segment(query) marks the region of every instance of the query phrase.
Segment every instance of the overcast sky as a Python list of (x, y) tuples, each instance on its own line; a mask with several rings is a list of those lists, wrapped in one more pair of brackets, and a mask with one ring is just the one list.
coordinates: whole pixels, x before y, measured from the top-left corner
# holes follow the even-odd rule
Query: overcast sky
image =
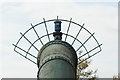
[[(3, 1), (0, 5), (0, 33), (0, 77), (8, 78), (12, 77), (16, 78), (36, 78), (37, 72), (37, 66), (22, 57), (14, 52), (12, 44), (17, 42), (21, 35), (20, 36), (19, 32), (25, 32), (26, 30), (30, 28), (30, 23), (33, 23), (34, 25), (43, 21), (42, 18), (44, 18), (47, 20), (56, 18), (56, 16), (59, 16), (59, 18), (68, 20), (73, 17), (72, 21), (82, 24), (85, 23), (85, 28), (87, 28), (91, 33), (96, 32), (95, 36), (99, 42), (103, 44), (102, 47), (102, 52), (93, 57), (92, 58), (92, 62), (90, 68), (94, 70), (94, 69), (98, 69), (97, 73), (99, 78), (110, 78), (117, 74), (118, 72), (118, 4), (117, 0), (95, 0), (94, 2), (91, 0), (73, 0), (75, 1), (71, 0), (70, 1), (66, 0), (55, 2), (57, 1), (52, 0), (51, 2), (47, 0), (37, 2), (35, 1), (30, 1), (32, 2), (26, 1), (15, 1), (13, 0), (13, 2)], [(98, 2), (101, 1), (103, 2)]]

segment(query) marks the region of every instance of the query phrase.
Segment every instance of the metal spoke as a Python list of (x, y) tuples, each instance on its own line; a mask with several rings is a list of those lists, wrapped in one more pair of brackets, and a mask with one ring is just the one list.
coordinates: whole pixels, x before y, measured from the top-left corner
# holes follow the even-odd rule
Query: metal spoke
[(23, 35), (20, 31), (20, 33), (31, 45), (38, 51), (39, 51), (29, 40), (24, 36), (26, 35)]
[[(72, 18), (71, 17), (69, 24), (67, 31), (67, 35), (68, 34), (71, 23)], [(65, 40), (66, 42), (67, 36), (66, 34)]]
[[(28, 53), (31, 48), (33, 44), (34, 45), (38, 40), (44, 38), (42, 37), (48, 36), (46, 35), (48, 34), (44, 35), (34, 41), (29, 48), (28, 51)], [(51, 33), (47, 35), (52, 35), (54, 33)]]
[[(94, 48), (89, 51), (78, 58), (79, 59), (87, 54), (91, 52), (102, 45), (101, 43), (99, 46), (98, 44), (98, 46)], [(100, 51), (101, 51), (101, 50), (100, 49)]]
[(23, 55), (19, 52), (15, 50), (16, 46), (16, 45), (13, 44), (13, 46), (15, 46), (14, 51), (22, 56), (35, 64), (37, 64), (37, 63)]
[[(35, 56), (29, 53), (23, 49), (13, 44), (15, 47), (19, 49), (28, 54), (37, 59)], [(26, 57), (28, 56), (23, 56)]]
[[(75, 38), (77, 38), (82, 29), (84, 25), (85, 24), (83, 24), (80, 29)], [(71, 45), (73, 45), (76, 39), (74, 39)]]
[[(78, 63), (81, 63), (85, 61), (98, 53), (102, 51), (100, 50), (97, 52), (85, 59)], [(79, 57), (78, 59), (80, 59)]]
[(75, 51), (78, 51), (89, 39), (96, 33), (92, 33), (94, 34), (91, 34), (90, 38), (89, 36), (87, 40), (85, 40), (85, 42)]
[(44, 45), (39, 36), (33, 25), (31, 24), (32, 27), (39, 40), (42, 45)]
[(46, 30), (48, 37), (49, 42), (50, 40), (50, 38), (48, 34), (48, 31), (46, 23), (45, 18), (43, 18)]
[[(63, 34), (71, 37), (75, 39), (81, 44), (82, 44), (82, 42), (73, 36), (68, 34), (63, 33)], [(83, 46), (86, 51), (87, 52), (88, 52), (86, 47), (83, 45)], [(76, 50), (76, 52), (77, 52), (77, 51)]]

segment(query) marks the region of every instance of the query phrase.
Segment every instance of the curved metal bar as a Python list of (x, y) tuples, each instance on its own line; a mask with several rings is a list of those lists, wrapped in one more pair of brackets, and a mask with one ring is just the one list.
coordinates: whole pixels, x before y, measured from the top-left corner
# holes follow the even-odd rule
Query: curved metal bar
[[(40, 39), (46, 36), (53, 34), (54, 33), (50, 33), (50, 34), (43, 35), (43, 36), (34, 41), (30, 47), (29, 46), (28, 53), (29, 51), (32, 46), (33, 45)], [(44, 44), (43, 43), (43, 45), (44, 45)]]
[[(15, 50), (17, 49), (14, 48), (15, 53), (16, 52), (25, 58), (31, 61), (32, 62), (37, 65), (38, 64), (34, 61), (28, 58), (19, 52)], [(26, 54), (26, 51), (20, 48), (20, 50), (24, 51)], [(17, 47), (18, 49), (19, 47), (13, 44), (13, 46)], [(37, 58), (29, 53), (28, 54), (34, 57), (35, 58)]]
[[(87, 54), (91, 52), (97, 48), (99, 47), (99, 49), (102, 44), (98, 45), (98, 46), (94, 48), (89, 51), (78, 58), (79, 59)], [(93, 54), (93, 55), (96, 54), (101, 51), (101, 48), (98, 52)]]
[[(81, 27), (83, 26), (75, 22), (67, 20), (62, 19), (58, 19), (62, 21), (70, 22), (79, 26)], [(82, 28), (87, 31), (91, 36), (92, 34), (92, 33), (84, 27)], [(47, 20), (46, 22), (55, 21), (57, 19), (53, 19), (51, 20)], [(93, 36), (93, 37), (97, 43), (99, 46), (99, 44), (96, 38)], [(34, 26), (34, 27), (43, 23), (45, 22), (42, 22), (37, 24)]]
[[(75, 22), (72, 21), (70, 22), (77, 25), (81, 27), (83, 27), (83, 29), (85, 29), (88, 33), (92, 35), (92, 33), (84, 27), (81, 25)], [(59, 20), (69, 22), (71, 21), (61, 19)], [(96, 40), (98, 44), (99, 44), (97, 40)], [(95, 36), (94, 38), (96, 39)]]
[[(31, 25), (34, 31), (38, 38), (39, 38), (39, 36), (37, 32), (33, 26), (31, 23)], [(43, 46), (43, 41), (42, 43), (41, 39), (39, 39), (40, 42)]]
[[(70, 22), (77, 25), (81, 27), (83, 27), (83, 29), (85, 29), (88, 33), (92, 35), (92, 33), (91, 33), (84, 27), (79, 24), (72, 21), (62, 19), (58, 19), (62, 21)], [(42, 23), (39, 23), (33, 26), (33, 28), (43, 23), (45, 22), (40, 22)], [(55, 21), (57, 19), (53, 19), (51, 20), (44, 21), (46, 22)], [(25, 35), (28, 31), (32, 29), (32, 28), (28, 29), (24, 34)], [(98, 44), (99, 44), (95, 37), (94, 38)]]
[(39, 50), (32, 44), (33, 43), (29, 41), (25, 36), (25, 34), (24, 36), (21, 32), (20, 34), (32, 45), (38, 52)]
[[(33, 45), (40, 39), (46, 36), (47, 36), (47, 35), (43, 35), (43, 36), (34, 41), (30, 47), (29, 46), (28, 53), (31, 48), (32, 46)], [(71, 37), (75, 39), (81, 44), (82, 44), (82, 42), (78, 40), (78, 39), (71, 35), (65, 34), (67, 33), (61, 33), (63, 34)], [(85, 46), (83, 44), (83, 46), (86, 51), (87, 52), (88, 52)], [(47, 34), (50, 35), (54, 34), (53, 33), (49, 33), (51, 34)]]
[[(79, 48), (79, 49), (75, 50), (78, 51), (82, 46), (83, 46), (86, 51), (86, 53), (78, 58), (79, 59), (83, 56), (91, 52), (97, 48), (99, 47), (101, 49), (99, 51), (90, 56), (87, 57), (89, 58), (100, 52), (102, 50), (101, 47), (102, 44), (99, 44), (97, 40), (89, 30), (88, 30), (84, 27), (82, 26), (84, 25), (81, 25), (75, 22), (71, 21), (73, 19), (70, 19), (70, 22), (69, 20), (59, 19), (61, 21), (69, 22), (69, 24), (67, 31), (67, 34), (65, 33), (62, 34), (66, 35), (65, 40), (66, 41), (67, 36), (69, 36), (75, 39), (74, 40), (72, 43), (73, 46), (74, 43), (76, 39), (81, 45), (82, 44)], [(88, 37), (88, 40), (87, 40), (83, 43), (80, 41), (78, 40), (80, 39), (77, 39), (78, 38), (71, 35), (68, 34), (68, 33), (70, 26), (71, 23), (75, 24), (82, 28), (86, 31), (92, 36), (89, 37), (93, 37), (96, 42), (98, 46), (89, 51), (88, 52), (87, 48), (83, 45), (90, 39)], [(36, 30), (33, 31), (36, 33), (36, 34), (38, 38), (37, 40), (36, 40), (32, 43), (28, 41), (31, 45), (28, 49), (28, 51), (21, 50), (24, 51), (26, 54), (26, 56), (23, 55), (17, 51), (16, 51), (16, 47), (17, 48), (19, 47), (17, 46), (22, 38), (24, 37), (25, 39), (25, 34), (31, 30), (31, 29), (35, 29), (35, 27), (39, 25), (44, 23), (45, 25), (45, 27), (47, 27), (46, 23), (51, 21), (55, 21), (57, 19), (53, 19), (45, 21), (45, 18), (44, 21), (33, 26), (31, 23), (31, 26), (33, 27), (30, 28), (23, 34), (22, 35), (17, 42), (15, 46), (14, 44), (15, 48), (14, 46), (14, 51), (20, 54), (21, 55), (32, 62), (36, 64), (35, 62), (28, 58), (27, 58), (27, 54), (29, 54), (30, 55), (29, 51), (33, 45), (34, 48), (34, 45), (37, 41), (46, 36), (48, 36), (49, 42), (50, 40), (49, 34), (50, 35), (53, 33), (48, 33), (48, 30), (45, 31), (47, 31), (47, 35), (42, 35), (44, 36), (40, 37), (39, 36), (36, 32)], [(44, 45), (42, 42), (40, 43), (43, 45)], [(31, 56), (35, 56), (33, 55), (31, 53)], [(78, 34), (75, 36), (79, 35), (79, 31)], [(20, 50), (22, 49), (20, 48), (19, 48)], [(58, 20), (58, 17), (57, 18)], [(37, 50), (38, 52), (38, 49)]]
[[(33, 45), (40, 39), (46, 36), (53, 34), (54, 33), (52, 33), (44, 35), (33, 42), (30, 47), (29, 47), (27, 52), (29, 52), (30, 48), (31, 50), (32, 45)], [(44, 45), (44, 44), (43, 43), (43, 45)]]
[[(63, 33), (63, 34), (71, 37), (75, 39), (81, 44), (82, 44), (82, 42), (73, 36), (68, 34)], [(88, 52), (87, 48), (83, 45), (83, 46), (86, 51), (87, 52)], [(77, 52), (77, 51), (76, 50), (76, 52)]]
[[(81, 25), (70, 20), (71, 21), (68, 20), (60, 19), (58, 20), (69, 22), (77, 25), (81, 27), (87, 31), (88, 33), (92, 35), (92, 33), (91, 33), (84, 27), (82, 26), (85, 24)], [(53, 19), (51, 20), (44, 21), (46, 22), (55, 21), (57, 19)], [(34, 27), (39, 25), (45, 22), (41, 22), (41, 23), (36, 24)], [(99, 44), (95, 37), (93, 36), (97, 43)]]
[(78, 63), (81, 63), (85, 61), (95, 55), (101, 51), (103, 50), (99, 50), (99, 51), (95, 53), (87, 58), (81, 61), (80, 62), (80, 57), (77, 59), (79, 60)]
[[(62, 21), (70, 22), (77, 25), (81, 27), (83, 27), (83, 29), (85, 29), (91, 36), (92, 34), (92, 33), (84, 27), (81, 25), (75, 22), (67, 20), (62, 19), (58, 19)], [(46, 22), (55, 21), (57, 19), (53, 19), (51, 20), (47, 20)], [(97, 43), (99, 45), (100, 45), (95, 37), (93, 35), (93, 37)], [(34, 27), (43, 23), (45, 22), (42, 22), (37, 24), (34, 26)], [(100, 48), (101, 50), (101, 47)]]
[[(15, 45), (17, 46), (20, 41), (21, 40), (23, 36), (21, 36)], [(33, 28), (32, 27), (30, 28), (24, 33), (22, 34), (24, 35), (29, 31)], [(14, 51), (16, 48), (15, 46)]]
[(90, 38), (89, 36), (87, 40), (85, 40), (85, 42), (75, 51), (78, 51), (89, 39), (96, 33), (92, 33), (94, 34), (90, 35)]
[[(24, 35), (28, 32), (33, 28), (39, 25), (44, 23), (44, 22), (40, 22), (42, 23), (39, 23), (30, 28), (24, 33), (22, 34)], [(21, 36), (17, 42), (16, 45), (17, 46), (20, 41), (21, 40), (23, 36)], [(45, 21), (46, 22), (57, 20), (55, 18), (54, 20), (51, 20)], [(15, 46), (14, 50), (16, 48)]]
[[(77, 38), (82, 29), (84, 25), (84, 23), (78, 32), (75, 38)], [(73, 45), (75, 41), (75, 39), (74, 39), (71, 45)]]
[[(30, 55), (34, 57), (35, 59), (36, 57), (35, 56), (29, 53), (23, 49), (13, 44), (16, 48), (17, 48)], [(25, 55), (25, 57), (26, 57), (26, 56)]]

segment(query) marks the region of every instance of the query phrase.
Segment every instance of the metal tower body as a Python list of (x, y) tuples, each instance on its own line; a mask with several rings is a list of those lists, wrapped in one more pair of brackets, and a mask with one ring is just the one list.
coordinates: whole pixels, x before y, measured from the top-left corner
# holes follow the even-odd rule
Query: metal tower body
[(38, 67), (39, 69), (38, 74), (38, 78), (76, 78), (76, 73), (77, 61), (77, 57), (76, 53), (74, 49), (71, 45), (66, 42), (59, 40), (53, 40), (55, 41), (51, 41), (44, 45), (41, 49), (38, 55), (37, 62)]

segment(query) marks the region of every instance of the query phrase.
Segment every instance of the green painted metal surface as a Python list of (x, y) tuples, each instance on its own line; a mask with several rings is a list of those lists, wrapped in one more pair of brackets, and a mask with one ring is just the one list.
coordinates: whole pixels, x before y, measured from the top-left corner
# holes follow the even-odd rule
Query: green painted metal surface
[(71, 45), (66, 42), (59, 40), (53, 40), (55, 41), (51, 41), (46, 44), (43, 46), (38, 54), (37, 61), (38, 69), (39, 67), (38, 74), (38, 78), (75, 78), (76, 76), (77, 59), (77, 56), (75, 51)]

